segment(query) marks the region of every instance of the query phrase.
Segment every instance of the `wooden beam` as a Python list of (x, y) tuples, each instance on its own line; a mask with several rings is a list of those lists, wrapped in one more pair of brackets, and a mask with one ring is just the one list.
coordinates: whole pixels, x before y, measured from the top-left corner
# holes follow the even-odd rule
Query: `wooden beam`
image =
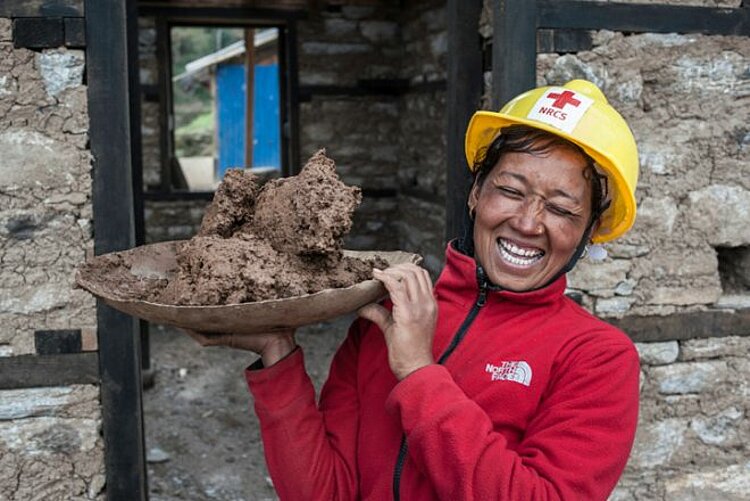
[(98, 356), (96, 352), (87, 352), (85, 353), (45, 355), (41, 356), (31, 355), (23, 355), (7, 357), (0, 357), (0, 390), (9, 389), (60, 386), (79, 384), (99, 384), (99, 367)]
[(84, 14), (84, 0), (2, 0), (0, 3), (0, 17), (14, 18), (15, 17), (82, 17)]
[[(132, 153), (131, 149), (127, 2), (120, 0), (86, 0), (86, 32), (90, 42), (86, 48), (90, 142), (93, 161), (93, 201), (95, 252), (99, 254), (131, 248), (135, 241), (135, 226), (133, 206)], [(137, 320), (106, 306), (100, 302), (97, 308), (98, 341), (107, 496), (110, 500), (138, 500), (147, 498), (144, 439), (142, 413), (140, 342)]]
[(269, 25), (291, 20), (304, 19), (308, 17), (308, 12), (304, 10), (271, 9), (265, 8), (239, 7), (183, 7), (170, 5), (166, 2), (153, 2), (149, 4), (139, 2), (138, 12), (140, 16), (151, 17), (162, 17), (169, 18), (170, 22), (177, 22), (181, 24), (193, 24), (200, 25), (211, 24), (264, 27)]
[(287, 120), (283, 126), (282, 134), (287, 137), (288, 159), (288, 165), (282, 167), (282, 175), (288, 176), (298, 174), (302, 166), (300, 160), (300, 138), (299, 111), (300, 95), (298, 75), (297, 26), (295, 22), (291, 21), (283, 28), (284, 37), (286, 76), (285, 80), (286, 84), (285, 94), (286, 98), (286, 114)]
[(494, 28), (492, 50), (492, 109), (498, 109), (509, 100), (519, 94), (536, 86), (536, 58), (537, 0), (499, 0), (494, 2), (493, 21)]
[(446, 117), (447, 162), (446, 169), (446, 218), (445, 241), (451, 240), (462, 235), (467, 223), (466, 197), (471, 183), (471, 177), (464, 154), (464, 137), (469, 120), (479, 106), (484, 84), (482, 65), (482, 52), (481, 39), (478, 33), (479, 19), (482, 6), (482, 0), (449, 0), (447, 4), (448, 40), (447, 96)]
[(733, 336), (750, 336), (750, 309), (736, 311), (714, 310), (674, 314), (665, 316), (629, 316), (618, 319), (604, 319), (608, 322), (622, 330), (630, 336), (635, 342), (657, 342)]
[(734, 8), (719, 8), (665, 5), (653, 5), (574, 1), (538, 0), (539, 18), (538, 27), (543, 28), (560, 28), (622, 31), (627, 32), (671, 33), (699, 33), (715, 35), (750, 35), (750, 11), (746, 7)]
[(247, 28), (244, 33), (245, 43), (245, 58), (244, 62), (245, 68), (245, 147), (245, 168), (250, 168), (254, 165), (253, 158), (253, 144), (254, 132), (253, 128), (254, 118), (255, 59), (255, 53), (254, 38), (255, 30), (251, 28)]

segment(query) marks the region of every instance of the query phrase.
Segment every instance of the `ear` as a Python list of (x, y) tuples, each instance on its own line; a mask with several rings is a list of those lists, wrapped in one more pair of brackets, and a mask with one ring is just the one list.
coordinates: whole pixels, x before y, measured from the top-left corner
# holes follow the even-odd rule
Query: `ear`
[(476, 181), (473, 184), (469, 194), (467, 203), (469, 210), (470, 215), (474, 212), (478, 203), (479, 193), (481, 188)]

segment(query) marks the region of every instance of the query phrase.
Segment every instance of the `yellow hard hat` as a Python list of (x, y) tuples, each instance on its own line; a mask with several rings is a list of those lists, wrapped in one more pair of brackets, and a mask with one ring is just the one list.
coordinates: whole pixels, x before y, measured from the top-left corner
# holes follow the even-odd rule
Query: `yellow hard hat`
[(624, 119), (607, 101), (606, 97), (596, 85), (586, 80), (572, 80), (561, 87), (553, 86), (541, 87), (526, 92), (509, 101), (499, 112), (481, 111), (476, 112), (469, 123), (465, 140), (465, 152), (470, 169), (474, 170), (477, 154), (496, 138), (501, 128), (517, 124), (525, 125), (544, 130), (577, 144), (592, 158), (603, 173), (607, 175), (611, 205), (602, 215), (601, 224), (591, 239), (597, 243), (613, 240), (628, 231), (634, 223), (636, 212), (636, 203), (634, 193), (638, 178), (639, 166), (637, 147), (632, 133)]

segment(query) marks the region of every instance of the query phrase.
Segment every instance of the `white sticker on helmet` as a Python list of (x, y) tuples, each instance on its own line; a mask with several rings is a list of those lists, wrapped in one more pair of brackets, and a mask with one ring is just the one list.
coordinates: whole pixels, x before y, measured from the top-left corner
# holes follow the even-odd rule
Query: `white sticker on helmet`
[(548, 124), (567, 133), (572, 133), (572, 132), (587, 110), (594, 102), (591, 98), (582, 94), (564, 88), (554, 87), (547, 90), (536, 102), (528, 114), (527, 118)]

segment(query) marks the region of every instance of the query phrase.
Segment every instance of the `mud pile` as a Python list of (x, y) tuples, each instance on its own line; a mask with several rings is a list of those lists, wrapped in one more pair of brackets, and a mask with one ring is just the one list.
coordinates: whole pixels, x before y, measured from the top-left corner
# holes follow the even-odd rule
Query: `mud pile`
[(312, 157), (297, 176), (272, 180), (261, 186), (259, 178), (248, 171), (234, 169), (228, 171), (204, 217), (199, 233), (180, 248), (177, 254), (178, 271), (162, 290), (149, 290), (148, 301), (179, 305), (223, 305), (297, 296), (331, 288), (345, 287), (370, 278), (372, 266), (388, 266), (385, 262), (367, 262), (342, 255), (342, 238), (351, 229), (353, 213), (361, 201), (360, 188), (346, 186), (336, 175), (334, 162), (321, 150)]

